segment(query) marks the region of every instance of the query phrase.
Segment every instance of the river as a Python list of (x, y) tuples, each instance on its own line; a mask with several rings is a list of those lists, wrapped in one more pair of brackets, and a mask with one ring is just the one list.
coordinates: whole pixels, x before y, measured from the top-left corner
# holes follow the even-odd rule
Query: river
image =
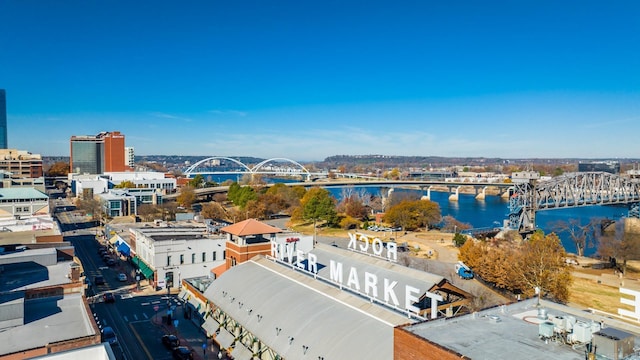
[[(449, 193), (445, 192), (431, 191), (431, 200), (439, 204), (443, 216), (451, 216), (461, 222), (469, 224), (475, 228), (500, 227), (508, 216), (508, 200), (497, 196), (487, 195), (485, 200), (476, 200), (473, 194), (459, 194), (459, 201), (448, 201)], [(582, 207), (539, 211), (536, 215), (536, 226), (547, 234), (553, 231), (553, 224), (559, 220), (579, 219), (581, 224), (585, 224), (594, 218), (604, 218), (617, 220), (627, 215), (627, 208), (618, 206), (588, 206)], [(349, 186), (350, 190), (358, 193), (366, 192), (370, 195), (381, 196), (379, 187), (357, 186)], [(559, 236), (567, 252), (575, 253), (575, 246), (567, 234), (560, 232)], [(339, 201), (343, 195), (343, 188), (327, 188)], [(211, 181), (222, 182), (227, 179), (236, 180), (236, 176), (205, 177)], [(268, 182), (295, 182), (298, 180), (276, 179), (264, 178)], [(596, 253), (596, 248), (588, 246), (585, 250), (585, 255), (592, 255)], [(426, 193), (415, 190), (395, 189), (394, 191), (401, 192), (406, 191), (419, 193), (418, 196)]]
[[(451, 216), (461, 222), (469, 224), (475, 228), (500, 227), (508, 216), (509, 209), (508, 200), (500, 197), (487, 195), (485, 200), (477, 200), (473, 194), (459, 194), (459, 201), (449, 201), (449, 193), (431, 191), (431, 200), (439, 204), (443, 216)], [(536, 223), (537, 227), (547, 233), (553, 232), (553, 224), (560, 220), (567, 222), (570, 219), (579, 219), (581, 224), (585, 224), (593, 218), (619, 219), (627, 214), (627, 208), (616, 206), (588, 206), (566, 209), (543, 210), (536, 213)], [(576, 253), (575, 246), (567, 234), (560, 233), (559, 236), (567, 252)], [(353, 191), (359, 192), (365, 191), (371, 195), (380, 196), (380, 189), (368, 187), (353, 187)], [(342, 189), (332, 188), (328, 190), (339, 200), (342, 195)], [(584, 254), (588, 256), (596, 253), (595, 247), (587, 247)], [(409, 191), (418, 192), (413, 190), (397, 189), (393, 192)], [(419, 195), (425, 194), (419, 191)]]

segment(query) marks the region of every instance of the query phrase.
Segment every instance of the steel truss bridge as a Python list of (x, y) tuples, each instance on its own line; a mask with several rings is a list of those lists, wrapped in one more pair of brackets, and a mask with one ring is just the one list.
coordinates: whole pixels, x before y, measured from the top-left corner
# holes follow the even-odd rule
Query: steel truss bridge
[[(199, 161), (185, 169), (184, 174), (187, 178), (192, 178), (199, 174), (212, 174), (227, 175), (225, 174), (243, 175), (247, 174), (252, 175), (256, 174), (278, 176), (298, 176), (309, 181), (312, 177), (327, 177), (327, 172), (316, 173), (312, 173), (299, 163), (293, 160), (285, 158), (273, 158), (265, 160), (251, 167), (250, 167), (236, 159), (219, 156), (214, 156)], [(235, 170), (220, 170), (214, 163), (221, 160), (231, 162), (239, 167)], [(279, 165), (286, 162), (286, 166)]]
[(563, 175), (547, 181), (532, 181), (513, 184), (513, 191), (509, 201), (509, 228), (518, 230), (522, 232), (530, 232), (535, 230), (535, 213), (540, 210), (569, 208), (598, 205), (627, 205), (629, 209), (629, 217), (640, 218), (640, 182), (625, 177), (603, 172), (576, 172)]

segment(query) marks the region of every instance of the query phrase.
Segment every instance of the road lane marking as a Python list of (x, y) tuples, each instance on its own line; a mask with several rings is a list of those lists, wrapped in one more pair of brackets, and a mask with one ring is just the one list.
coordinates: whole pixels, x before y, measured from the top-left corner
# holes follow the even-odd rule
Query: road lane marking
[(143, 315), (145, 319), (149, 319), (149, 318), (146, 313), (143, 313)]
[(127, 316), (123, 316), (123, 319), (126, 321), (124, 322), (128, 322), (128, 320)]
[(137, 322), (138, 320), (137, 314), (134, 314), (134, 318)]
[(139, 335), (133, 326), (133, 324), (132, 323), (128, 323), (128, 324), (132, 331), (134, 335), (137, 339), (144, 352), (145, 352), (148, 358), (148, 359), (153, 360), (153, 356), (152, 356), (147, 348)]

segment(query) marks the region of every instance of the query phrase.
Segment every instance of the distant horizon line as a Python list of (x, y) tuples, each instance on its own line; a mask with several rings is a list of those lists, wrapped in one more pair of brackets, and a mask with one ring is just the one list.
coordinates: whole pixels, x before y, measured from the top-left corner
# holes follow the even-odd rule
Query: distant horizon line
[[(370, 157), (393, 158), (431, 158), (454, 159), (466, 158), (469, 159), (488, 159), (511, 160), (580, 160), (609, 161), (618, 161), (622, 160), (629, 161), (635, 160), (640, 162), (640, 158), (620, 157), (529, 157), (525, 158), (517, 157), (512, 158), (504, 157), (470, 156), (450, 156), (428, 155), (392, 155), (370, 154), (359, 154), (351, 155), (342, 154), (338, 155), (331, 155), (321, 160), (301, 160), (291, 159), (296, 161), (319, 162), (324, 161), (330, 157), (342, 156), (347, 157)], [(142, 155), (134, 154), (135, 157), (200, 157), (204, 158), (211, 157), (244, 158), (268, 159), (275, 158), (285, 158), (289, 159), (285, 156), (271, 157), (262, 157), (247, 155), (190, 155), (168, 154), (148, 154)], [(43, 157), (70, 157), (70, 155), (45, 155), (39, 154)]]

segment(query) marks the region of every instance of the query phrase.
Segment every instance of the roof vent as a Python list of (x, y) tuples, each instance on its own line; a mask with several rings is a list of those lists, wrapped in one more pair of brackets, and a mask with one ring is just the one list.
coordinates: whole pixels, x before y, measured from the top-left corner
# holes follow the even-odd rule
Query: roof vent
[(501, 322), (501, 318), (497, 315), (489, 315), (491, 316), (487, 316), (489, 317), (489, 321), (492, 323), (497, 323)]

